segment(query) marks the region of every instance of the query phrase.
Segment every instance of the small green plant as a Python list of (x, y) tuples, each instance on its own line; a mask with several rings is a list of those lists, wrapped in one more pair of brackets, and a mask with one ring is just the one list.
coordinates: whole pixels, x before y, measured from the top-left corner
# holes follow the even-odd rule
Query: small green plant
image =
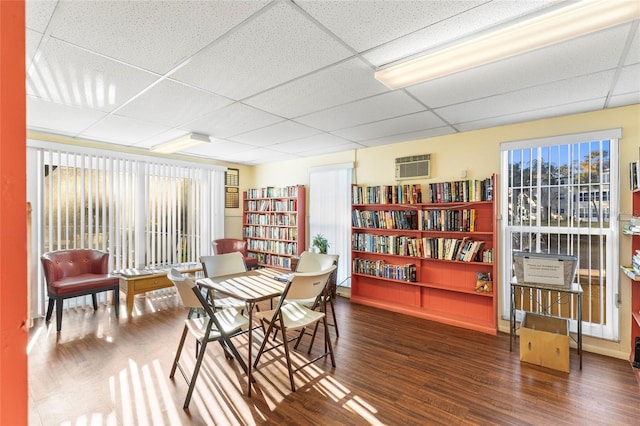
[(312, 245), (312, 246), (317, 248), (318, 249), (320, 253), (326, 254), (329, 247), (330, 246), (327, 239), (322, 234), (318, 234), (313, 238)]

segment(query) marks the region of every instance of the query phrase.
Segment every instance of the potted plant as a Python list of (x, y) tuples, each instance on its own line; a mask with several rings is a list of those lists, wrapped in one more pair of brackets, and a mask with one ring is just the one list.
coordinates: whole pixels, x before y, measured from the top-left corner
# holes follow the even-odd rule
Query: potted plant
[(316, 248), (320, 253), (326, 254), (329, 247), (329, 244), (327, 239), (321, 234), (317, 234), (317, 235), (313, 237), (312, 246)]

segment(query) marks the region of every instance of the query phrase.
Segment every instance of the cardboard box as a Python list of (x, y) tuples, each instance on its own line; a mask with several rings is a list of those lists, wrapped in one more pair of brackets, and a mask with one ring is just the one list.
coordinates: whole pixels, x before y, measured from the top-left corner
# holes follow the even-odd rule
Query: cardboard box
[(559, 318), (539, 315), (526, 312), (520, 328), (520, 360), (525, 362), (542, 366), (569, 373), (570, 372), (568, 320)]

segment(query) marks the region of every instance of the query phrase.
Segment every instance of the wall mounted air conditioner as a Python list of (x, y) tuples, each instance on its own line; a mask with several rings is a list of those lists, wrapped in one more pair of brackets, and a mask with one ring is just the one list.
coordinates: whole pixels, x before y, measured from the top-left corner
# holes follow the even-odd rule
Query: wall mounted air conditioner
[(430, 178), (430, 154), (424, 154), (426, 155), (421, 155), (398, 158), (395, 159), (395, 174), (396, 180), (423, 178)]

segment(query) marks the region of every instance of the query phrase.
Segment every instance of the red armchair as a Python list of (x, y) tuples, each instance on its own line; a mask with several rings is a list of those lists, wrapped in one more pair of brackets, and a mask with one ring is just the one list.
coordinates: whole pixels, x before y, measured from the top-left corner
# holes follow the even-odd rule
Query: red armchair
[(64, 299), (91, 294), (94, 310), (97, 310), (97, 293), (105, 291), (113, 291), (116, 318), (119, 316), (119, 277), (109, 276), (108, 265), (109, 254), (101, 251), (89, 249), (74, 249), (70, 250), (62, 250), (45, 253), (41, 256), (41, 260), (47, 285), (47, 290), (49, 299), (46, 319), (49, 323), (55, 303), (56, 309), (57, 332), (61, 331), (61, 324)]
[(212, 246), (214, 254), (224, 254), (234, 252), (239, 252), (243, 255), (247, 269), (254, 269), (258, 267), (258, 262), (256, 258), (250, 257), (247, 254), (247, 248), (246, 250), (247, 242), (241, 239), (224, 238), (222, 239), (217, 239), (212, 242)]

